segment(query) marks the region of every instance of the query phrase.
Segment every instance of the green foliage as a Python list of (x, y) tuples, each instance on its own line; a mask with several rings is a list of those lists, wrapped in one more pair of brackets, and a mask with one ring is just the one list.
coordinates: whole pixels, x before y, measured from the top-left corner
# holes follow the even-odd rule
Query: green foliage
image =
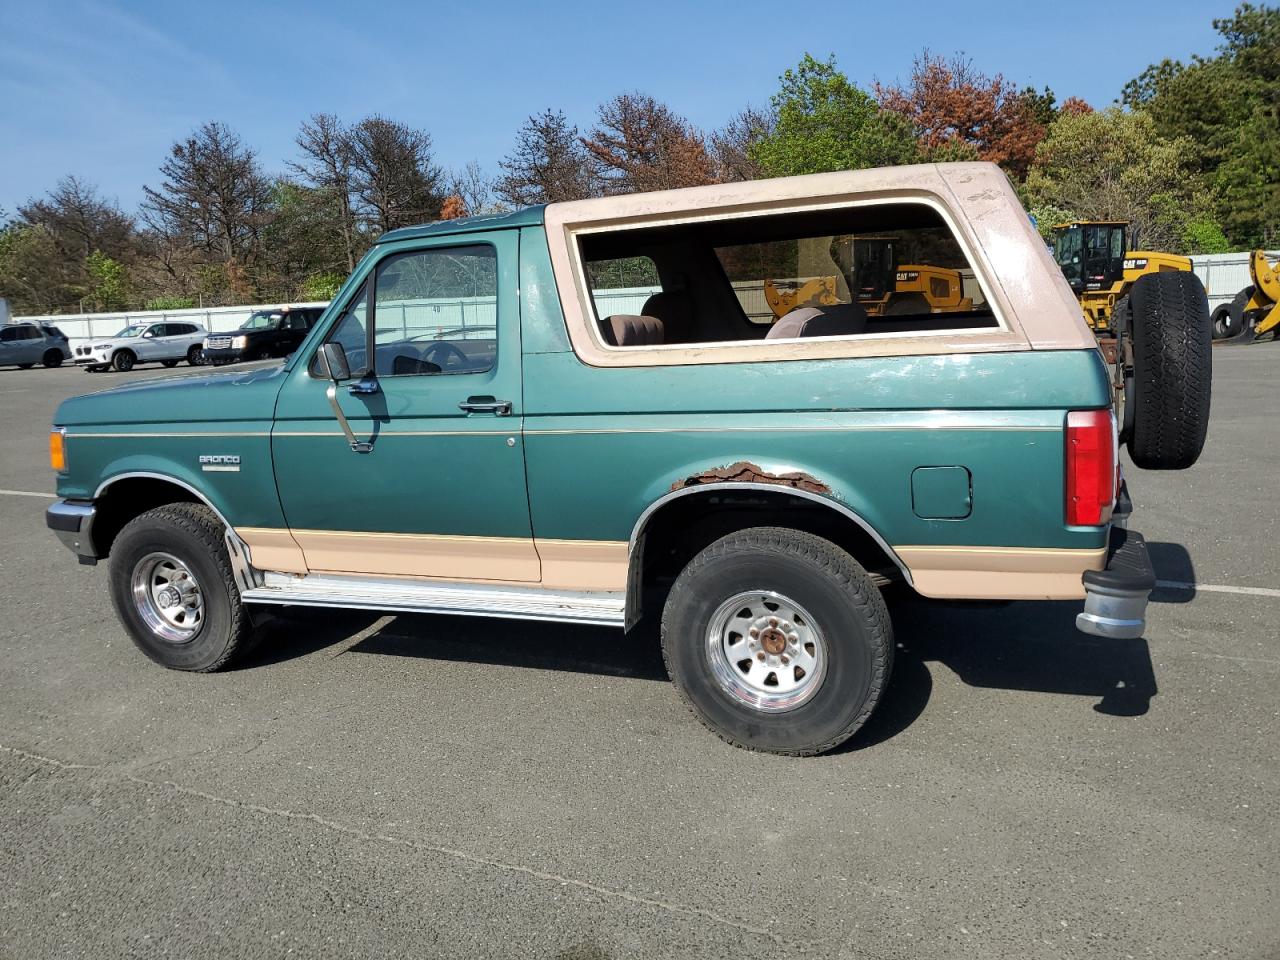
[(328, 301), (333, 299), (337, 294), (346, 278), (344, 274), (332, 270), (308, 276), (303, 284), (302, 290), (303, 298), (307, 301)]
[(196, 299), (188, 296), (165, 295), (146, 300), (144, 306), (145, 310), (177, 310), (194, 308), (198, 305)]
[(1028, 212), (1033, 219), (1036, 227), (1041, 236), (1048, 241), (1053, 240), (1053, 227), (1058, 224), (1081, 219), (1074, 210), (1048, 203), (1038, 203), (1032, 202), (1027, 204)]
[(1037, 151), (1036, 160), (1025, 184), (1025, 196), (1031, 207), (1050, 207), (1072, 212), (1081, 219), (1131, 221), (1138, 227), (1146, 248), (1176, 251), (1182, 247), (1185, 228), (1191, 220), (1210, 213), (1213, 199), (1206, 183), (1186, 158), (1190, 146), (1186, 140), (1161, 138), (1150, 114), (1113, 109), (1087, 114), (1060, 114)]
[(1201, 215), (1191, 218), (1184, 224), (1182, 238), (1182, 251), (1189, 254), (1210, 254), (1231, 252), (1231, 244), (1219, 225), (1210, 215)]
[(1150, 67), (1124, 87), (1123, 102), (1149, 113), (1162, 137), (1184, 140), (1191, 164), (1204, 175), (1214, 193), (1217, 218), (1233, 246), (1246, 248), (1271, 242), (1280, 234), (1280, 77), (1280, 8), (1246, 3), (1236, 8), (1232, 17), (1213, 21), (1222, 39), (1216, 57), (1195, 57), (1189, 65), (1167, 59)]
[(26, 224), (19, 221), (0, 230), (0, 296), (8, 299), (15, 314), (56, 312), (60, 309), (76, 305), (85, 294), (85, 289), (78, 281), (77, 270), (82, 264), (68, 263), (60, 255), (52, 234), (45, 228)]
[(90, 293), (95, 309), (105, 311), (117, 310), (127, 307), (129, 286), (126, 272), (122, 264), (95, 249), (86, 259), (85, 266), (91, 285)]
[(750, 158), (770, 175), (781, 176), (910, 163), (921, 159), (908, 122), (899, 115), (886, 110), (835, 67), (834, 57), (821, 62), (806, 54), (798, 66), (782, 74), (780, 90), (770, 99), (777, 124), (771, 133), (750, 146)]

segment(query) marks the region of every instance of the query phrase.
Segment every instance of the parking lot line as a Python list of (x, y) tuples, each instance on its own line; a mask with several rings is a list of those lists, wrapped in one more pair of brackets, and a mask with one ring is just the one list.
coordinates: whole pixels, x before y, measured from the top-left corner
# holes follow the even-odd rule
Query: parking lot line
[(56, 498), (56, 494), (52, 493), (4, 489), (0, 489), (0, 495), (19, 496), (33, 497), (51, 499)]
[(1280, 598), (1280, 589), (1256, 587), (1241, 587), (1226, 585), (1203, 584), (1179, 581), (1157, 580), (1157, 587), (1190, 591), (1203, 591), (1223, 593), (1272, 597)]

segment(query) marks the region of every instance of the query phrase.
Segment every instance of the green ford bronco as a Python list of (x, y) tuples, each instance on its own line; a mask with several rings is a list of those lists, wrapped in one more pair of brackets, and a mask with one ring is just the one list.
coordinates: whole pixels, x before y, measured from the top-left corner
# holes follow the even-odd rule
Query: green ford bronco
[[(379, 239), (292, 357), (272, 368), (144, 381), (62, 403), (50, 438), (58, 495), (46, 522), (85, 564), (109, 557), (111, 598), (126, 629), (146, 656), (172, 669), (216, 671), (247, 649), (261, 605), (294, 605), (551, 620), (631, 629), (644, 614), (661, 619), (661, 647), (673, 681), (701, 721), (730, 743), (784, 754), (815, 754), (843, 742), (870, 717), (890, 677), (895, 643), (882, 591), (894, 583), (930, 598), (1084, 601), (1077, 627), (1099, 637), (1139, 637), (1154, 576), (1140, 535), (1125, 528), (1129, 502), (1118, 470), (1118, 443), (1144, 443), (1152, 462), (1186, 466), (1199, 455), (1208, 418), (1207, 368), (1209, 336), (1179, 319), (1203, 311), (1203, 290), (1170, 273), (1133, 305), (1136, 349), (1107, 367), (1073, 295), (1000, 170), (984, 163), (865, 170), (594, 199), (396, 230)], [(874, 310), (902, 263), (964, 286), (948, 306), (905, 297), (906, 309)], [(765, 291), (796, 294), (784, 316), (773, 313)]]

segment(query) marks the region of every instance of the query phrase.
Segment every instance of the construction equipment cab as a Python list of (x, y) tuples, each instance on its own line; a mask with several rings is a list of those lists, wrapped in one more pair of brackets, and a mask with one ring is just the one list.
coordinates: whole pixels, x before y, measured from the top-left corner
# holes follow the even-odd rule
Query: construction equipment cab
[(1129, 293), (1131, 287), (1143, 275), (1172, 271), (1192, 272), (1191, 258), (1164, 252), (1134, 250), (1138, 241), (1136, 228), (1131, 231), (1129, 221), (1074, 221), (1054, 226), (1054, 253), (1056, 261), (1081, 304), (1089, 327), (1105, 333), (1113, 331), (1116, 303)]

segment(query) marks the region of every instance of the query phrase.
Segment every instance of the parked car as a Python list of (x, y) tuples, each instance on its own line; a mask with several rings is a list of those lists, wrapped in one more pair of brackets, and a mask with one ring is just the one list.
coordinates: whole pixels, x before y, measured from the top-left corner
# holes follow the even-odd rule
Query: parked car
[(288, 356), (300, 345), (308, 332), (323, 312), (322, 308), (308, 307), (294, 308), (286, 307), (255, 311), (235, 333), (208, 334), (202, 346), (205, 362), (217, 365), (244, 360), (264, 360)]
[[(246, 650), (264, 604), (523, 618), (629, 629), (651, 616), (672, 679), (698, 718), (726, 741), (754, 749), (806, 756), (838, 745), (866, 722), (887, 688), (895, 647), (885, 587), (936, 598), (1084, 601), (1074, 621), (1081, 631), (1110, 639), (1141, 636), (1154, 575), (1117, 466), (1117, 443), (1130, 441), (1113, 407), (1113, 380), (1072, 293), (999, 167), (972, 162), (844, 172), (557, 203), (501, 216), (442, 222), (384, 234), (289, 361), (276, 366), (161, 383), (136, 383), (61, 404), (49, 443), (59, 496), (46, 521), (85, 564), (109, 558), (109, 593), (126, 631), (146, 656), (176, 670), (217, 671)], [(849, 238), (891, 237), (904, 261), (974, 275), (971, 310), (867, 316)], [(1159, 402), (1181, 424), (1167, 442), (1185, 444), (1208, 384), (1208, 332), (1186, 326), (1196, 306), (1173, 273), (1159, 312), (1134, 304), (1134, 323), (1174, 327), (1179, 348), (1157, 357), (1161, 378), (1139, 369), (1137, 403)], [(801, 286), (816, 276), (833, 296), (758, 319), (765, 284)]]
[(207, 332), (203, 326), (190, 322), (165, 321), (161, 322), (131, 324), (110, 338), (94, 338), (91, 344), (78, 346), (75, 351), (75, 362), (92, 372), (114, 369), (124, 373), (140, 363), (160, 362), (164, 367), (173, 367), (185, 359), (192, 366), (202, 363), (202, 346)]
[(25, 370), (39, 363), (48, 368), (58, 367), (66, 360), (72, 359), (68, 339), (59, 328), (50, 324), (33, 322), (12, 322), (0, 327), (0, 366), (16, 366)]

